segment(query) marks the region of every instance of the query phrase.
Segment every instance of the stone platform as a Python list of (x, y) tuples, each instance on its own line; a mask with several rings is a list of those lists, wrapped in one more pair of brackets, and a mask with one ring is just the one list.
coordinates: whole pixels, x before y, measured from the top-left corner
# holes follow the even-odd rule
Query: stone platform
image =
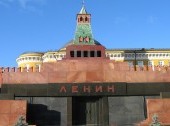
[(24, 100), (0, 100), (0, 126), (14, 126), (18, 120), (20, 116), (24, 116), (22, 117), (26, 118), (27, 104), (28, 103)]
[(161, 126), (170, 126), (170, 99), (148, 99), (147, 102), (147, 117), (148, 117), (147, 119), (143, 121), (136, 125), (139, 126), (147, 126), (149, 125), (153, 122), (152, 117), (156, 114), (158, 117), (158, 121), (160, 122)]

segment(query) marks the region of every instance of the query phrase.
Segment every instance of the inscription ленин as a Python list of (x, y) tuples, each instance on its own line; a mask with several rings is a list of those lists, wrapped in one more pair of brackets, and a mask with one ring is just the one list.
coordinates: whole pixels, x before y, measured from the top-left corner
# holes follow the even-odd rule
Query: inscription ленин
[(80, 85), (82, 86), (78, 85), (71, 85), (67, 86), (63, 85), (64, 86), (60, 86), (59, 91), (61, 93), (65, 93), (69, 92), (74, 93), (105, 93), (103, 92), (108, 93), (113, 93), (115, 92), (114, 85), (106, 85), (108, 86), (100, 85)]

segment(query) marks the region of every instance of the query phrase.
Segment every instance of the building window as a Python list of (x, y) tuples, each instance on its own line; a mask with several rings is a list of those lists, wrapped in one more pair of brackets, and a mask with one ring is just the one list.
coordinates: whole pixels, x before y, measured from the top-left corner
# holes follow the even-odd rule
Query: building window
[(125, 58), (127, 58), (127, 54), (125, 54)]
[(83, 21), (83, 19), (84, 18), (80, 17), (80, 21)]
[(148, 66), (154, 66), (154, 62), (152, 61), (148, 61)]
[(88, 21), (88, 18), (86, 16), (85, 21)]
[(77, 57), (81, 57), (81, 51), (77, 51)]
[(29, 72), (29, 64), (25, 64), (26, 71)]
[(158, 65), (159, 63), (159, 66), (163, 66), (164, 65), (164, 61), (159, 61)]
[(94, 57), (95, 55), (94, 56), (94, 51), (90, 51), (90, 57)]
[(88, 57), (88, 51), (84, 51), (84, 53), (83, 51), (84, 57)]
[[(74, 51), (70, 51), (70, 56), (73, 57), (74, 57)], [(58, 55), (57, 56), (58, 58)]]
[(131, 56), (131, 54), (128, 54), (128, 58), (132, 57)]
[(110, 56), (107, 52), (106, 57), (110, 57)]
[(121, 57), (124, 57), (124, 54), (121, 54)]
[(35, 67), (38, 68), (39, 68), (40, 65), (39, 64), (35, 64)]
[(133, 66), (133, 61), (128, 61), (128, 64), (130, 67)]
[(97, 57), (101, 57), (101, 51), (97, 51)]
[(143, 66), (143, 61), (137, 61), (137, 65), (139, 66)]

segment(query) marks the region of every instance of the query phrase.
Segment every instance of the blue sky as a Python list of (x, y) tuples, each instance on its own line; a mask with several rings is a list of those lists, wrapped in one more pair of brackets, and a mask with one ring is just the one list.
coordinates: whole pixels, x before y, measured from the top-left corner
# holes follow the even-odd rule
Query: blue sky
[[(1, 47), (0, 52), (0, 65), (5, 67), (10, 66), (17, 66), (15, 59), (22, 53), (28, 51), (40, 51), (45, 52), (49, 50), (57, 50), (74, 37), (74, 34), (76, 26), (76, 15), (80, 10), (82, 6), (82, 0), (0, 0), (0, 43)], [(85, 5), (88, 12), (92, 14), (92, 24), (93, 34), (94, 38), (103, 44), (107, 48), (170, 48), (170, 0), (85, 0)]]

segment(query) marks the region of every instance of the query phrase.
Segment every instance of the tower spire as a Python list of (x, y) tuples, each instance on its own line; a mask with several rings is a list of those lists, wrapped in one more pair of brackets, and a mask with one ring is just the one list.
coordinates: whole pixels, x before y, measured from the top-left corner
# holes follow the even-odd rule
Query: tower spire
[(85, 0), (82, 0), (82, 5), (85, 6)]
[(80, 14), (87, 14), (87, 12), (85, 8), (85, 2), (86, 1), (82, 0), (82, 7), (79, 13)]
[(90, 24), (91, 20), (91, 15), (87, 13), (86, 8), (85, 10), (84, 2), (85, 4), (84, 0), (82, 0), (82, 7), (80, 11), (77, 15), (77, 25), (76, 29), (75, 38), (74, 44), (78, 44), (93, 45), (94, 43), (93, 34), (92, 36), (91, 22)]

